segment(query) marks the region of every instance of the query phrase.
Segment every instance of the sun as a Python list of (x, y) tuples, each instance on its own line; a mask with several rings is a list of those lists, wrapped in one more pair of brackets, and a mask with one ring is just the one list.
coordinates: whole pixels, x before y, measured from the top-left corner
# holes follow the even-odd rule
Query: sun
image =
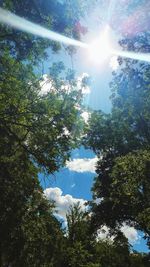
[(100, 35), (95, 41), (90, 44), (88, 49), (89, 57), (90, 61), (95, 63), (97, 64), (101, 64), (112, 55), (112, 50), (109, 34), (109, 30), (110, 30), (109, 26), (106, 26)]

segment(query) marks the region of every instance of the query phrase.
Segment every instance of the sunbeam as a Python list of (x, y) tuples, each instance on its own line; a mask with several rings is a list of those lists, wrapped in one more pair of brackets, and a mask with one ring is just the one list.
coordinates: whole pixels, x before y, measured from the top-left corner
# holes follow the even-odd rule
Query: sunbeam
[(88, 47), (88, 45), (84, 43), (77, 40), (72, 39), (62, 35), (49, 30), (41, 26), (31, 22), (12, 13), (4, 9), (0, 8), (0, 22), (11, 26), (12, 27), (22, 31), (36, 35), (41, 37), (60, 42), (65, 44), (70, 45), (86, 48)]
[(109, 33), (110, 29), (109, 25), (106, 25), (104, 29), (101, 33), (99, 37), (93, 42), (89, 46), (89, 50), (88, 48), (89, 53), (90, 61), (92, 61), (97, 64), (102, 64), (112, 53), (111, 49), (112, 51), (111, 43), (109, 37)]
[[(139, 53), (124, 51), (119, 50), (121, 49), (112, 49), (111, 42), (109, 38), (109, 34), (108, 33), (110, 28), (107, 25), (104, 31), (100, 36), (100, 38), (91, 45), (92, 44), (87, 44), (83, 42), (76, 40), (70, 38), (54, 32), (47, 29), (41, 26), (31, 22), (12, 13), (4, 9), (0, 8), (0, 22), (10, 26), (19, 30), (39, 36), (43, 38), (47, 38), (51, 40), (57, 41), (66, 44), (76, 46), (88, 49), (88, 53), (89, 53), (91, 58), (93, 58), (93, 61), (100, 61), (102, 62), (107, 58), (112, 55), (123, 56), (121, 57), (129, 58), (142, 61), (150, 62), (150, 54), (148, 53)], [(109, 18), (115, 5), (116, 0), (112, 0), (110, 3), (109, 12), (108, 18)]]
[(116, 0), (110, 0), (108, 11), (107, 15), (106, 22), (107, 23), (109, 24), (112, 16), (115, 9), (116, 4)]
[(141, 61), (150, 62), (150, 53), (139, 53), (124, 51), (118, 50), (114, 50), (111, 52), (115, 55), (123, 57), (132, 59)]

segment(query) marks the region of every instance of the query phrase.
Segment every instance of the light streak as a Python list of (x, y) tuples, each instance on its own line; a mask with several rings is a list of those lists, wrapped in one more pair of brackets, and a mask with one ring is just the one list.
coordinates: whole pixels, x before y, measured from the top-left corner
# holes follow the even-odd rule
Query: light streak
[[(123, 57), (141, 61), (150, 62), (150, 53), (143, 53), (137, 52), (137, 53), (129, 51), (121, 51), (121, 49), (116, 49), (118, 50), (112, 49), (110, 49), (108, 54), (110, 54)], [(112, 16), (114, 12), (116, 6), (116, 2), (118, 1), (115, 0), (110, 0), (109, 5), (107, 16), (106, 23), (109, 24)]]
[(116, 0), (110, 0), (109, 5), (108, 11), (107, 14), (106, 23), (109, 24), (112, 16), (115, 9), (116, 4)]
[[(25, 32), (45, 38), (63, 43), (69, 45), (77, 46), (82, 48), (91, 49), (91, 45), (82, 42), (62, 35), (47, 29), (41, 26), (31, 22), (12, 13), (4, 9), (0, 8), (0, 22), (4, 24), (8, 25), (16, 29), (21, 30)], [(127, 51), (122, 51), (119, 49), (116, 50), (106, 49), (110, 45), (105, 42), (105, 46), (103, 43), (101, 47), (100, 42), (98, 46), (100, 51), (102, 52), (98, 53), (99, 57), (101, 54), (106, 53), (110, 54), (107, 56), (114, 55), (115, 55), (136, 60), (144, 61), (150, 63), (150, 53), (138, 53)], [(108, 15), (108, 19), (113, 12), (116, 1), (116, 0), (111, 0)], [(110, 50), (108, 51), (105, 50)]]
[(136, 52), (138, 53), (126, 51), (117, 50), (113, 50), (112, 53), (115, 55), (123, 57), (128, 58), (135, 60), (143, 61), (148, 62), (150, 63), (150, 53), (142, 53)]
[(101, 33), (99, 37), (94, 42), (89, 45), (89, 54), (90, 60), (99, 65), (103, 63), (111, 54), (112, 53), (111, 51), (112, 49), (110, 44), (109, 35), (110, 28), (109, 25), (106, 25), (104, 29)]
[(88, 46), (88, 45), (82, 42), (70, 38), (54, 32), (45, 28), (41, 26), (31, 22), (12, 13), (4, 9), (0, 8), (0, 22), (10, 26), (14, 28), (25, 32), (45, 38), (63, 43), (68, 45), (79, 46), (77, 47), (87, 48)]

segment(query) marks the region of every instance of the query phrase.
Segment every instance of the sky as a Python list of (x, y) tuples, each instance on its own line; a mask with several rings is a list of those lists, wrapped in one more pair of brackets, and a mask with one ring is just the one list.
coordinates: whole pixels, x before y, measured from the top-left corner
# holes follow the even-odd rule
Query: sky
[[(84, 210), (84, 202), (92, 199), (92, 194), (91, 189), (93, 184), (93, 180), (95, 176), (95, 167), (97, 159), (95, 154), (91, 150), (87, 150), (82, 147), (78, 149), (75, 149), (72, 153), (70, 161), (66, 163), (66, 167), (61, 169), (60, 171), (49, 177), (49, 179), (44, 178), (43, 174), (38, 175), (47, 197), (49, 199), (55, 200), (58, 209), (57, 218), (65, 220), (65, 216), (69, 206), (79, 201)], [(127, 30), (129, 35), (135, 35), (136, 31), (133, 22), (133, 16), (134, 18), (134, 23), (138, 23), (138, 32), (142, 31), (143, 26), (146, 31), (147, 23), (140, 10), (144, 13), (143, 6), (146, 1), (134, 1), (122, 0), (120, 6), (125, 12), (122, 12), (121, 16), (118, 16), (119, 12), (118, 5), (116, 7), (114, 0), (108, 5), (100, 9), (98, 5), (89, 15), (88, 18), (83, 19), (82, 23), (89, 28), (88, 34), (84, 37), (84, 41), (89, 42), (95, 38), (103, 30), (104, 22), (111, 22), (112, 17), (114, 18), (115, 11), (119, 21), (116, 21), (111, 29), (112, 42), (116, 42), (120, 35), (125, 35)], [(91, 108), (96, 110), (100, 109), (107, 113), (111, 111), (110, 93), (109, 83), (112, 78), (112, 71), (118, 68), (116, 58), (106, 58), (100, 65), (100, 62), (91, 62), (86, 50), (79, 48), (73, 59), (73, 64), (78, 78), (84, 73), (88, 74), (92, 80), (89, 93), (85, 96), (84, 103)], [(145, 242), (142, 238), (142, 233), (137, 231), (132, 227), (128, 227), (124, 224), (122, 230), (128, 238), (134, 249), (145, 252), (147, 249)], [(50, 54), (51, 61), (63, 61), (67, 67), (71, 67), (71, 59), (63, 49), (58, 55)], [(45, 74), (49, 72), (49, 61), (44, 63), (44, 72)], [(137, 20), (137, 13), (141, 18), (141, 25)], [(115, 33), (114, 28), (117, 24), (118, 26), (117, 30)], [(100, 233), (101, 238), (105, 237)], [(106, 1), (107, 4), (110, 1)], [(147, 7), (149, 6), (147, 1)]]

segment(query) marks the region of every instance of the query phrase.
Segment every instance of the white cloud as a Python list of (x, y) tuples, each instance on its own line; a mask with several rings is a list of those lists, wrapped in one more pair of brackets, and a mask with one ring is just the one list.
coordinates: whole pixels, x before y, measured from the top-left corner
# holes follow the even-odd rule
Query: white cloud
[(68, 93), (70, 93), (72, 89), (70, 84), (68, 83), (64, 84), (61, 86), (61, 88), (62, 90)]
[[(85, 206), (86, 201), (84, 199), (80, 199), (72, 197), (70, 194), (67, 194), (63, 196), (63, 193), (61, 189), (57, 187), (53, 188), (48, 188), (44, 190), (44, 193), (47, 199), (55, 202), (56, 207), (56, 211), (55, 215), (59, 220), (63, 220), (64, 222), (64, 226), (66, 226), (66, 215), (69, 210), (70, 206), (74, 206), (73, 205), (78, 203), (79, 201), (82, 210), (86, 210), (87, 208), (87, 206)], [(122, 227), (121, 226), (121, 230), (132, 245), (133, 244), (138, 243), (140, 239), (140, 236), (137, 231), (134, 227), (131, 227), (124, 223)], [(107, 226), (103, 226), (102, 228), (97, 231), (97, 240), (98, 240), (109, 238), (112, 242), (114, 238), (114, 236), (109, 237), (109, 229)]]
[(48, 92), (54, 90), (55, 92), (55, 89), (53, 85), (53, 80), (46, 74), (44, 74), (42, 78), (42, 81), (40, 81), (40, 86), (41, 88), (40, 95), (44, 95), (48, 93)]
[[(40, 91), (40, 95), (44, 95), (51, 91), (56, 91), (56, 88), (54, 87), (54, 83), (50, 76), (48, 74), (44, 74), (41, 81), (39, 82), (41, 90)], [(81, 76), (77, 77), (77, 83), (76, 87), (77, 90), (81, 90), (84, 95), (90, 94), (91, 92), (91, 91), (90, 87), (83, 82), (85, 78), (87, 78), (90, 76), (86, 73), (83, 73)], [(61, 85), (61, 89), (69, 93), (71, 92), (72, 88), (70, 84), (65, 82), (66, 81), (61, 81), (64, 83)]]
[(90, 117), (90, 113), (86, 111), (82, 112), (84, 113), (81, 113), (81, 117), (84, 119), (85, 123), (87, 123)]
[(115, 236), (111, 236), (110, 238), (109, 232), (109, 228), (108, 227), (104, 225), (105, 226), (102, 226), (99, 230), (98, 228), (97, 235), (97, 242), (99, 240), (103, 240), (108, 239), (113, 241), (114, 237)]
[(89, 78), (89, 75), (87, 73), (83, 73), (82, 75), (77, 78), (77, 88), (78, 90), (82, 90), (82, 92), (85, 96), (86, 95), (91, 93), (91, 90), (89, 86), (83, 83), (84, 79)]
[(118, 57), (117, 56), (113, 56), (110, 60), (110, 64), (109, 64), (112, 69), (113, 71), (114, 69), (114, 71), (118, 69), (119, 67), (118, 58), (117, 60)]
[(98, 160), (98, 158), (96, 157), (94, 158), (90, 158), (90, 159), (88, 158), (74, 159), (71, 161), (67, 161), (66, 166), (70, 171), (73, 171), (81, 173), (86, 172), (88, 172), (95, 173), (96, 165), (96, 164)]
[(44, 190), (44, 193), (47, 199), (54, 201), (56, 206), (56, 211), (59, 217), (64, 219), (65, 221), (66, 219), (66, 214), (68, 211), (70, 207), (79, 202), (82, 210), (85, 210), (85, 202), (87, 202), (83, 199), (73, 198), (71, 195), (67, 194), (63, 196), (62, 193), (63, 193), (61, 189), (57, 187), (53, 188), (48, 188)]
[(100, 205), (100, 202), (104, 199), (102, 198), (97, 198), (93, 200), (94, 203), (98, 205), (99, 203)]
[(86, 95), (91, 93), (91, 90), (89, 86), (86, 86), (82, 87), (82, 92), (85, 96)]
[(63, 127), (63, 132), (59, 135), (57, 136), (57, 140), (61, 139), (64, 135), (67, 137), (69, 137), (71, 135), (71, 131), (70, 133), (69, 130), (65, 127)]
[(64, 133), (63, 134), (67, 136), (70, 136), (71, 133), (69, 131), (65, 126), (63, 129)]
[[(134, 244), (139, 242), (140, 237), (137, 231), (134, 227), (131, 227), (124, 223), (124, 225), (122, 226), (120, 230), (124, 233), (125, 236), (128, 240), (130, 244)], [(102, 228), (97, 231), (97, 240), (106, 239), (108, 239), (109, 238), (112, 242), (114, 238), (114, 236), (111, 236), (110, 238), (109, 232), (109, 228), (107, 226), (103, 226)]]
[(129, 225), (124, 224), (121, 228), (121, 230), (128, 239), (131, 244), (137, 243), (139, 241), (140, 237), (138, 234), (137, 230), (133, 227), (127, 226)]
[(79, 77), (82, 79), (87, 78), (89, 78), (89, 74), (87, 73), (82, 73), (83, 74)]

